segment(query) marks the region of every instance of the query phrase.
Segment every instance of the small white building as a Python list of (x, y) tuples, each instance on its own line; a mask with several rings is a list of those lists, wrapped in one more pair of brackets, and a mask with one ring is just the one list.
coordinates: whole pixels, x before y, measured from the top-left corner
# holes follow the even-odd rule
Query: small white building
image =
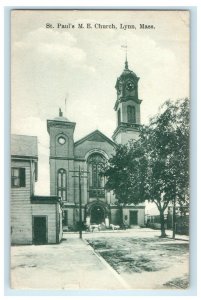
[(19, 135), (11, 135), (11, 195), (10, 200), (11, 244), (36, 244), (59, 243), (62, 237), (62, 213), (61, 204), (58, 196), (34, 196), (35, 181), (37, 181), (38, 167), (37, 137), (33, 136)]

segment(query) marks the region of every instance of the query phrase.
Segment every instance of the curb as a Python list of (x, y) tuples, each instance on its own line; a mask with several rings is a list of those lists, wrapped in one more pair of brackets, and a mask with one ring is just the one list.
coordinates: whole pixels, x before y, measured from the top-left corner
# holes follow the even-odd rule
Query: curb
[[(107, 261), (103, 258), (102, 257), (100, 254), (96, 253), (92, 246), (84, 239), (82, 239), (85, 244), (91, 248), (91, 250), (94, 254), (104, 265), (116, 278), (124, 288), (124, 289), (131, 290), (131, 288), (125, 280), (111, 267), (109, 263), (107, 263)], [(121, 290), (120, 288), (119, 290)]]
[(170, 237), (167, 237), (167, 239), (174, 241), (180, 241), (191, 242), (187, 239), (183, 238), (174, 238), (174, 239)]

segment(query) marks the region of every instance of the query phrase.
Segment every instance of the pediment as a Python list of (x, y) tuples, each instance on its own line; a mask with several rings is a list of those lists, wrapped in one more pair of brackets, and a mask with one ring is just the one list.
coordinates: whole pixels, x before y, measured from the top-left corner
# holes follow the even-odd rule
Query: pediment
[(98, 130), (97, 130), (93, 132), (81, 139), (76, 142), (75, 141), (75, 146), (82, 143), (87, 141), (100, 142), (106, 142), (110, 144), (112, 144), (112, 146), (113, 146), (117, 145), (110, 139), (105, 135)]

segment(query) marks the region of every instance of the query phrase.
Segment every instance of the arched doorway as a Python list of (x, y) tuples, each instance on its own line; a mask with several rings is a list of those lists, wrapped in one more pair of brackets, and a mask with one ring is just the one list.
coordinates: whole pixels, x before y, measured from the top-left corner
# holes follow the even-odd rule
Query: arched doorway
[(97, 201), (93, 201), (87, 204), (86, 203), (85, 212), (86, 223), (87, 225), (94, 224), (98, 224), (105, 223), (106, 226), (109, 226), (109, 222), (110, 210), (109, 205), (101, 201), (95, 200)]
[(91, 224), (102, 224), (100, 223), (105, 222), (105, 212), (102, 206), (96, 205), (94, 205), (91, 209)]

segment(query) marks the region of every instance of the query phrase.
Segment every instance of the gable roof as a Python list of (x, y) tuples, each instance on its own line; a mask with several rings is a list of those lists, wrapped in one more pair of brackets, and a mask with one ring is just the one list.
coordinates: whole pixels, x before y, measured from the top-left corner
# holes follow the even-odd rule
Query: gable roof
[(14, 134), (12, 135), (11, 136), (11, 155), (13, 156), (32, 157), (36, 158), (38, 157), (38, 153), (37, 138), (36, 136), (18, 135)]
[(104, 142), (108, 142), (110, 144), (114, 147), (116, 146), (116, 143), (114, 142), (109, 138), (101, 132), (98, 130), (96, 130), (91, 133), (87, 135), (81, 139), (75, 142), (75, 146), (76, 146), (86, 141)]

